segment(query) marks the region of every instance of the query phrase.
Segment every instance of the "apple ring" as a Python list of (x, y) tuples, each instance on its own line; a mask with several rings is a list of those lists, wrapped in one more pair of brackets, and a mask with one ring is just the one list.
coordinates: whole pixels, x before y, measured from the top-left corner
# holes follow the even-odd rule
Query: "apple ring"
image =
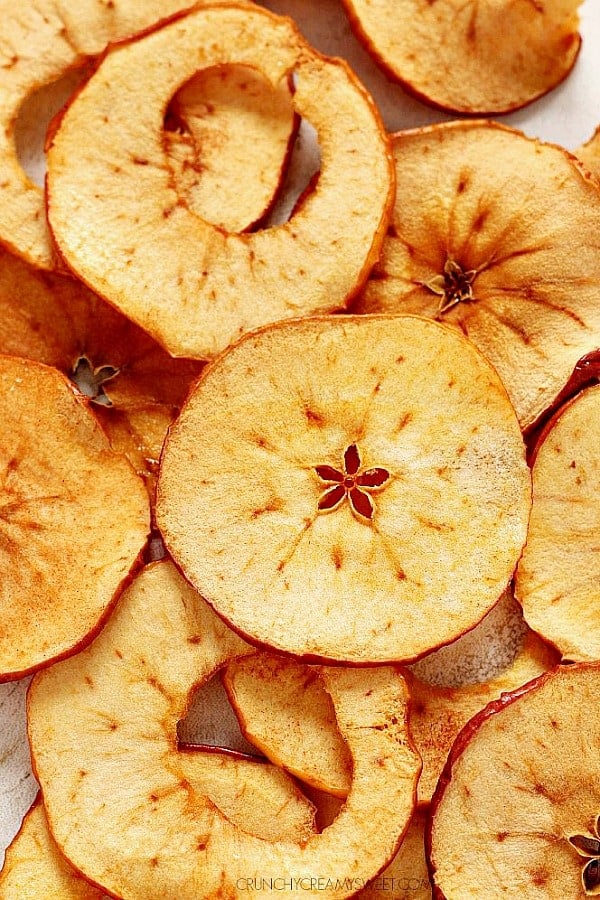
[[(372, 101), (343, 61), (325, 59), (305, 43), (291, 22), (260, 8), (215, 5), (199, 8), (165, 26), (110, 50), (63, 114), (48, 148), (48, 217), (62, 256), (81, 279), (149, 332), (175, 356), (209, 358), (243, 332), (267, 322), (313, 312), (328, 312), (342, 307), (361, 286), (379, 252), (393, 198), (394, 181), (387, 137)], [(162, 142), (163, 113), (173, 94), (198, 70), (224, 64), (250, 65), (259, 69), (275, 88), (293, 74), (298, 78), (292, 104), (316, 127), (323, 165), (316, 185), (284, 225), (250, 234), (228, 233), (195, 215), (173, 189)]]
[(354, 777), (346, 805), (331, 827), (300, 842), (263, 840), (242, 830), (196, 784), (181, 760), (194, 756), (177, 750), (176, 724), (185, 712), (190, 688), (210, 677), (217, 668), (248, 648), (186, 584), (171, 563), (161, 562), (148, 567), (124, 594), (108, 624), (91, 647), (33, 680), (28, 697), (28, 724), (35, 771), (40, 781), (51, 830), (62, 852), (80, 872), (115, 895), (137, 900), (159, 897), (169, 900), (197, 900), (198, 896), (246, 898), (254, 877), (288, 879), (287, 897), (349, 897), (384, 866), (393, 855), (409, 822), (421, 763), (411, 746), (407, 722), (407, 689), (399, 670), (388, 668), (365, 670), (325, 669), (320, 673), (353, 758)]

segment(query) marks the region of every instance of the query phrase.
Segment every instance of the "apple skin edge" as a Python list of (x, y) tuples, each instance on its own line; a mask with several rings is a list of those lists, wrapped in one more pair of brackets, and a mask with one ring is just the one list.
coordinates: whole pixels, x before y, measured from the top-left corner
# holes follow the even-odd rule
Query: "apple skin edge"
[(428, 871), (432, 886), (434, 900), (448, 900), (439, 886), (435, 884), (436, 865), (432, 855), (432, 833), (435, 814), (452, 779), (454, 767), (480, 727), (487, 720), (527, 694), (536, 691), (561, 671), (569, 669), (597, 669), (599, 664), (595, 662), (590, 662), (559, 664), (511, 692), (504, 693), (496, 700), (491, 702), (468, 722), (459, 733), (449, 754), (431, 801), (430, 811), (425, 828), (425, 852)]

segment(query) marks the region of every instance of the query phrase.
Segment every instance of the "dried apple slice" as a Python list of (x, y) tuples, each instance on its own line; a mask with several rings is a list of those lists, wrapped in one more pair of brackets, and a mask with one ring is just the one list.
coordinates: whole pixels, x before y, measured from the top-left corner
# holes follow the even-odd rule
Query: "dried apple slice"
[(576, 660), (600, 659), (600, 626), (597, 620), (596, 610), (600, 595), (600, 557), (599, 553), (600, 509), (598, 498), (600, 487), (600, 385), (584, 390), (565, 406), (551, 421), (537, 452), (533, 469), (533, 505), (526, 547), (517, 571), (515, 586), (517, 597), (523, 605), (524, 616), (531, 627), (556, 646), (566, 658)]
[[(111, 50), (63, 114), (48, 151), (49, 221), (63, 257), (80, 278), (149, 332), (174, 355), (207, 359), (248, 329), (268, 322), (314, 312), (328, 312), (342, 307), (364, 282), (381, 246), (393, 197), (393, 174), (387, 137), (372, 101), (345, 63), (322, 57), (304, 42), (292, 22), (258, 7), (251, 9), (233, 5), (198, 8), (168, 25)], [(295, 75), (294, 109), (316, 128), (323, 162), (317, 185), (286, 224), (251, 234), (228, 233), (193, 214), (173, 189), (162, 142), (163, 111), (176, 90), (199, 69), (228, 64), (255, 66), (276, 89)]]
[[(0, 210), (0, 240), (33, 265), (47, 270), (60, 267), (47, 228), (43, 191), (29, 179), (20, 164), (14, 139), (16, 120), (24, 103), (40, 88), (56, 81), (74, 69), (83, 69), (90, 59), (103, 53), (110, 43), (122, 40), (190, 7), (189, 0), (147, 0), (142, 4), (134, 0), (77, 0), (26, 0), (17, 7), (3, 0), (2, 7), (3, 39), (0, 48), (0, 164), (4, 201)], [(231, 84), (230, 94), (241, 81), (228, 73), (223, 81), (207, 78), (189, 102), (199, 101), (201, 92), (205, 105), (210, 108), (210, 122), (199, 114), (197, 102), (188, 119), (187, 99), (179, 104), (181, 121), (187, 123), (192, 134), (212, 135), (210, 155), (206, 143), (200, 159), (196, 150), (165, 138), (172, 155), (167, 150), (166, 167), (172, 166), (174, 177), (182, 176), (182, 193), (205, 205), (211, 184), (224, 190), (225, 174), (239, 162), (240, 135), (229, 108), (222, 106), (225, 84)], [(276, 189), (294, 127), (288, 87), (282, 84), (262, 106), (262, 116), (253, 116), (252, 144), (260, 153), (246, 154), (244, 161), (245, 179), (243, 192), (236, 177), (237, 193), (230, 184), (226, 185), (228, 201), (236, 204), (229, 214), (231, 223), (244, 228), (264, 215), (272, 200), (269, 193)], [(218, 157), (223, 168), (219, 177), (208, 162)], [(198, 166), (204, 166), (203, 178), (198, 178)], [(265, 97), (264, 88), (257, 87), (261, 95)], [(284, 112), (286, 92), (288, 111)]]
[(106, 896), (103, 891), (91, 885), (76, 872), (61, 854), (50, 833), (44, 808), (39, 796), (24, 818), (21, 828), (6, 853), (5, 865), (0, 872), (0, 897), (4, 900), (85, 900), (103, 900)]
[(428, 811), (426, 807), (421, 807), (414, 810), (408, 830), (398, 851), (391, 864), (369, 885), (357, 893), (356, 897), (363, 900), (431, 900), (432, 890), (426, 863), (424, 843), (424, 833)]
[(584, 144), (574, 151), (576, 155), (596, 177), (600, 177), (600, 127), (598, 127), (591, 138)]
[(490, 122), (456, 122), (398, 134), (393, 138), (398, 182), (398, 198), (382, 256), (355, 308), (359, 312), (392, 311), (432, 316), (462, 330), (492, 362), (504, 382), (523, 427), (531, 425), (565, 385), (578, 359), (600, 345), (600, 247), (594, 238), (600, 228), (600, 193), (597, 185), (572, 156), (560, 148), (529, 139), (521, 133)]
[(360, 664), (413, 659), (471, 629), (496, 602), (510, 578), (524, 542), (530, 499), (530, 479), (518, 423), (499, 378), (477, 350), (460, 334), (429, 320), (406, 316), (330, 316), (273, 325), (245, 337), (204, 371), (165, 443), (157, 491), (157, 522), (169, 549), (186, 576), (232, 626), (253, 641), (311, 660), (328, 659)]
[(433, 820), (428, 838), (430, 865), (439, 898), (519, 896), (525, 898), (573, 898), (598, 893), (598, 861), (600, 854), (597, 823), (600, 806), (600, 719), (592, 713), (600, 685), (600, 665), (581, 664), (555, 669), (526, 686), (493, 702), (465, 727), (456, 741), (432, 803)]
[(292, 106), (290, 86), (286, 81), (274, 88), (261, 72), (247, 66), (217, 66), (200, 72), (178, 91), (169, 106), (169, 129), (165, 133), (167, 161), (174, 175), (176, 191), (192, 212), (209, 222), (231, 232), (247, 231), (267, 214), (276, 196), (296, 131), (296, 118)]
[(149, 529), (149, 500), (142, 481), (124, 458), (111, 450), (108, 440), (84, 401), (78, 398), (66, 379), (58, 371), (29, 360), (0, 356), (0, 417), (3, 423), (3, 439), (0, 446), (0, 555), (2, 624), (0, 630), (0, 679), (13, 679), (73, 652), (99, 629), (143, 549)]
[(352, 767), (349, 751), (338, 730), (331, 698), (322, 685), (317, 669), (272, 654), (261, 653), (232, 662), (225, 671), (223, 680), (231, 702), (238, 716), (243, 735), (270, 759), (312, 786), (346, 798), (352, 781)]
[[(472, 0), (344, 0), (350, 21), (360, 40), (386, 73), (422, 101), (442, 109), (468, 114), (497, 114), (519, 109), (553, 89), (569, 74), (576, 60), (581, 44), (578, 10), (582, 0), (513, 0), (509, 3)], [(510, 34), (510, 40), (498, 40), (500, 34)]]
[(496, 677), (483, 683), (469, 684), (453, 688), (430, 684), (415, 678), (411, 685), (411, 701), (410, 726), (412, 735), (423, 762), (423, 770), (419, 781), (418, 796), (419, 803), (426, 803), (430, 801), (452, 745), (459, 732), (470, 719), (491, 701), (497, 699), (502, 693), (514, 690), (556, 665), (559, 661), (558, 655), (532, 632), (528, 632), (521, 648), (511, 665)]
[(139, 474), (152, 486), (167, 428), (179, 410), (193, 380), (201, 370), (200, 363), (189, 360), (175, 360), (144, 332), (79, 283), (52, 273), (38, 272), (0, 247), (0, 353), (30, 358), (58, 368), (88, 396), (115, 449), (126, 454)]
[(411, 816), (420, 763), (408, 740), (406, 684), (398, 671), (390, 667), (367, 670), (323, 669), (321, 676), (333, 702), (339, 727), (352, 753), (355, 778), (344, 808), (330, 828), (299, 843), (284, 841), (270, 842), (248, 834), (235, 824), (193, 783), (176, 743), (176, 727), (185, 710), (189, 688), (210, 676), (219, 666), (249, 649), (197, 596), (169, 562), (150, 565), (127, 590), (105, 628), (89, 648), (34, 678), (28, 696), (28, 727), (35, 769), (42, 787), (49, 823), (59, 847), (82, 873), (112, 893), (137, 900), (153, 896), (175, 900), (197, 900), (198, 896), (246, 897), (249, 881), (256, 873), (273, 878), (303, 878), (319, 896), (341, 898), (356, 892), (357, 880), (372, 878), (392, 857)]

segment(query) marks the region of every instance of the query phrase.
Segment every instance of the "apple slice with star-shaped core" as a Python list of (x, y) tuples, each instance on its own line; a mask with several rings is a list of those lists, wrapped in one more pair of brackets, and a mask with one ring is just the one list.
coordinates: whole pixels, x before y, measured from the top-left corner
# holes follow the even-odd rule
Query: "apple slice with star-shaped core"
[(61, 373), (38, 362), (0, 356), (0, 417), (3, 427), (0, 449), (0, 680), (14, 679), (76, 651), (99, 630), (141, 556), (150, 528), (149, 499), (143, 483), (124, 457), (113, 452), (106, 436), (84, 401)]
[(177, 722), (185, 713), (191, 688), (210, 678), (219, 667), (251, 649), (223, 623), (181, 577), (170, 561), (149, 565), (126, 591), (106, 626), (90, 647), (33, 679), (28, 696), (28, 727), (34, 768), (42, 788), (50, 828), (62, 852), (81, 873), (116, 896), (144, 900), (152, 896), (170, 900), (198, 900), (198, 896), (246, 897), (252, 875), (303, 881), (290, 891), (290, 896), (349, 897), (391, 860), (406, 830), (414, 804), (420, 761), (409, 740), (407, 717), (408, 692), (402, 674), (394, 667), (355, 670), (342, 667), (321, 669), (320, 676), (332, 700), (338, 726), (349, 747), (353, 769), (352, 787), (340, 814), (327, 829), (298, 841), (261, 839), (236, 823), (194, 778), (195, 754), (182, 752), (177, 743)]
[[(364, 283), (380, 251), (394, 195), (394, 178), (388, 139), (373, 101), (344, 61), (325, 58), (305, 42), (292, 22), (262, 8), (232, 4), (194, 7), (188, 14), (110, 50), (61, 115), (48, 146), (48, 219), (61, 256), (81, 279), (148, 332), (175, 356), (209, 359), (244, 332), (270, 321), (342, 309)], [(294, 76), (293, 110), (315, 128), (321, 152), (321, 169), (315, 186), (284, 224), (247, 234), (230, 232), (199, 217), (182, 198), (165, 161), (163, 134), (164, 113), (174, 94), (200, 70), (229, 65), (255, 67), (276, 92)]]
[(137, 472), (145, 478), (152, 493), (160, 454), (168, 426), (178, 412), (193, 380), (202, 368), (197, 361), (174, 359), (140, 329), (78, 282), (54, 273), (39, 272), (0, 247), (0, 353), (30, 358), (59, 369), (89, 398), (92, 410), (100, 420), (114, 448), (127, 456)]
[(600, 833), (598, 827), (600, 807), (600, 721), (593, 711), (600, 685), (600, 664), (579, 664), (557, 667), (523, 687), (492, 702), (463, 728), (453, 747), (432, 801), (432, 822), (426, 839), (430, 866), (438, 898), (495, 898), (517, 896), (530, 900), (561, 900), (600, 893)]
[(600, 483), (600, 384), (583, 390), (550, 420), (537, 448), (533, 469), (533, 504), (526, 547), (516, 573), (515, 585), (516, 595), (522, 604), (525, 618), (529, 625), (558, 648), (564, 657), (571, 660), (592, 660), (600, 658), (600, 625), (596, 614), (600, 595), (600, 505), (598, 501)]
[(431, 316), (462, 331), (487, 357), (501, 376), (524, 429), (530, 427), (562, 390), (579, 359), (600, 346), (600, 246), (594, 237), (600, 229), (600, 186), (570, 153), (554, 145), (544, 144), (493, 122), (455, 122), (396, 134), (393, 139), (397, 178), (397, 201), (381, 257), (353, 310), (363, 312), (398, 312)]
[(517, 419), (498, 376), (472, 344), (454, 330), (425, 318), (393, 316), (318, 317), (265, 327), (245, 337), (204, 370), (165, 442), (157, 490), (157, 522), (169, 551), (191, 583), (235, 629), (254, 642), (304, 658), (364, 664), (414, 659), (468, 631), (495, 605), (511, 577), (525, 540), (530, 501), (530, 478)]
[(581, 44), (578, 10), (583, 0), (513, 0), (506, 2), (469, 0), (344, 0), (349, 19), (360, 40), (384, 71), (422, 101), (443, 109), (465, 114), (500, 114), (519, 109), (553, 89), (568, 75), (576, 61)]

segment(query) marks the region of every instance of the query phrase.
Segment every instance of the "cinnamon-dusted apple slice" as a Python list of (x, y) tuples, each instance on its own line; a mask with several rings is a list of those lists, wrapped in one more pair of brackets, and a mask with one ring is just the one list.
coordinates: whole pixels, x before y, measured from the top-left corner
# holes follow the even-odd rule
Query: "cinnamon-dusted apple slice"
[(599, 554), (600, 506), (598, 499), (600, 488), (600, 387), (596, 385), (583, 391), (567, 404), (551, 421), (538, 448), (533, 468), (533, 505), (526, 547), (517, 571), (515, 586), (526, 619), (530, 626), (559, 648), (564, 657), (573, 660), (591, 660), (600, 658), (600, 627), (596, 615), (600, 594), (600, 558)]
[(209, 222), (231, 232), (247, 231), (267, 214), (275, 198), (296, 131), (296, 118), (292, 106), (290, 86), (286, 81), (274, 88), (261, 72), (248, 66), (216, 66), (201, 71), (179, 90), (170, 103), (168, 114), (169, 127), (165, 134), (167, 161), (173, 172), (177, 192), (192, 212)]
[(398, 198), (382, 256), (355, 308), (358, 312), (393, 311), (431, 316), (462, 330), (494, 364), (505, 385), (524, 428), (530, 425), (561, 391), (579, 358), (600, 346), (600, 247), (594, 237), (600, 227), (600, 193), (596, 183), (570, 154), (560, 148), (530, 139), (520, 133), (491, 122), (457, 122), (397, 134), (393, 139), (398, 183)]
[(411, 816), (420, 764), (408, 737), (406, 684), (398, 671), (388, 666), (370, 670), (322, 669), (321, 676), (334, 704), (338, 725), (352, 755), (354, 778), (345, 806), (331, 827), (298, 843), (287, 840), (271, 842), (249, 834), (233, 822), (195, 783), (188, 767), (194, 759), (177, 748), (176, 727), (185, 710), (189, 689), (248, 648), (197, 596), (169, 562), (149, 566), (127, 590), (105, 628), (89, 648), (35, 678), (28, 694), (28, 724), (35, 769), (42, 787), (49, 823), (59, 847), (83, 874), (115, 895), (141, 900), (154, 895), (169, 900), (197, 900), (200, 889), (203, 896), (246, 897), (249, 878), (256, 873), (273, 873), (271, 877), (303, 877), (321, 886), (301, 893), (337, 899), (351, 895), (356, 880), (373, 878), (392, 857)]
[(600, 685), (600, 665), (584, 663), (556, 668), (524, 687), (495, 700), (463, 729), (454, 746), (432, 802), (433, 821), (427, 839), (431, 871), (439, 898), (492, 898), (518, 895), (529, 900), (574, 898), (597, 894), (600, 887), (598, 821), (600, 806), (600, 719), (592, 713)]
[(0, 353), (30, 358), (58, 368), (88, 396), (115, 449), (126, 454), (138, 472), (152, 485), (167, 428), (179, 410), (193, 380), (200, 372), (201, 366), (197, 361), (173, 359), (143, 331), (79, 283), (56, 274), (39, 272), (0, 247)]
[(467, 722), (490, 702), (498, 698), (502, 693), (515, 690), (559, 663), (559, 655), (529, 630), (512, 664), (495, 677), (483, 683), (468, 684), (458, 687), (446, 687), (431, 684), (416, 678), (411, 683), (411, 701), (410, 726), (412, 735), (418, 750), (423, 759), (423, 770), (419, 782), (418, 797), (419, 803), (426, 803), (430, 801), (452, 745), (459, 732)]
[(0, 446), (0, 610), (0, 680), (13, 679), (75, 651), (99, 629), (143, 549), (149, 529), (149, 499), (143, 484), (124, 457), (113, 452), (105, 435), (90, 410), (61, 373), (36, 362), (0, 356), (0, 415), (4, 433)]
[(80, 876), (62, 855), (50, 833), (44, 808), (39, 795), (24, 819), (20, 830), (7, 850), (4, 866), (0, 872), (0, 897), (4, 900), (95, 900), (103, 900), (106, 896), (103, 891), (92, 885)]
[[(349, 19), (360, 40), (385, 72), (422, 101), (439, 108), (465, 114), (500, 114), (519, 109), (553, 89), (569, 74), (576, 60), (581, 44), (578, 9), (583, 0), (513, 0), (509, 3), (469, 0), (344, 0)], [(510, 40), (497, 40), (501, 33), (510, 33)]]
[[(393, 198), (393, 172), (388, 140), (373, 102), (343, 61), (324, 58), (306, 44), (291, 21), (261, 9), (232, 5), (197, 8), (166, 26), (112, 49), (64, 112), (48, 150), (49, 219), (54, 236), (68, 265), (89, 285), (147, 330), (174, 355), (209, 358), (245, 331), (268, 322), (299, 315), (340, 309), (361, 286), (379, 253)], [(232, 64), (256, 67), (275, 90), (295, 74), (294, 110), (316, 127), (323, 165), (315, 188), (285, 224), (250, 234), (232, 234), (202, 219), (182, 203), (164, 160), (162, 126), (164, 110), (174, 92), (199, 69)]]
[(600, 125), (589, 140), (575, 151), (575, 155), (579, 158), (596, 177), (600, 177)]
[(353, 780), (350, 755), (337, 727), (332, 702), (319, 677), (318, 669), (267, 653), (259, 653), (233, 662), (225, 670), (223, 680), (231, 702), (238, 716), (243, 735), (270, 759), (312, 786), (345, 798)]
[(328, 659), (360, 664), (413, 659), (471, 629), (496, 602), (510, 578), (524, 542), (530, 501), (530, 479), (516, 416), (495, 371), (463, 336), (430, 320), (407, 316), (317, 317), (273, 325), (249, 334), (204, 371), (165, 443), (157, 491), (157, 522), (168, 548), (186, 576), (232, 626), (253, 641), (311, 660)]
[[(60, 0), (25, 0), (19, 6), (0, 0), (0, 10), (3, 26), (3, 40), (0, 44), (0, 161), (4, 201), (0, 210), (0, 239), (16, 253), (41, 269), (53, 269), (62, 266), (53, 249), (46, 222), (44, 193), (26, 174), (20, 164), (15, 143), (15, 123), (24, 104), (37, 90), (58, 80), (73, 70), (80, 69), (104, 52), (108, 44), (125, 39), (190, 6), (189, 0), (147, 0), (142, 4), (134, 0), (78, 0), (72, 3)], [(211, 136), (210, 153), (205, 142), (203, 153), (169, 140), (172, 135), (165, 133), (166, 148), (165, 167), (170, 169), (186, 200), (205, 205), (211, 188), (215, 189), (216, 171), (208, 163), (215, 160), (218, 144), (221, 149), (219, 159), (223, 169), (217, 183), (222, 191), (230, 170), (239, 160), (240, 132), (231, 113), (231, 99), (244, 81), (229, 71), (221, 81), (205, 78), (189, 98), (191, 106), (188, 117), (187, 97), (178, 103), (180, 125), (194, 135)], [(263, 97), (262, 116), (252, 116), (252, 137), (247, 136), (257, 153), (246, 154), (244, 161), (244, 189), (240, 191), (240, 180), (236, 177), (237, 193), (227, 184), (227, 203), (233, 203), (229, 220), (240, 229), (262, 217), (273, 199), (271, 195), (278, 185), (288, 143), (294, 132), (288, 85), (282, 84), (276, 92), (267, 91), (253, 78), (254, 92), (245, 90), (245, 96)], [(224, 90), (230, 84), (230, 106), (223, 106)], [(199, 102), (210, 111), (210, 120), (200, 112)], [(247, 125), (252, 105), (245, 102)], [(284, 111), (286, 93), (288, 110)], [(202, 165), (202, 178), (197, 174)]]

